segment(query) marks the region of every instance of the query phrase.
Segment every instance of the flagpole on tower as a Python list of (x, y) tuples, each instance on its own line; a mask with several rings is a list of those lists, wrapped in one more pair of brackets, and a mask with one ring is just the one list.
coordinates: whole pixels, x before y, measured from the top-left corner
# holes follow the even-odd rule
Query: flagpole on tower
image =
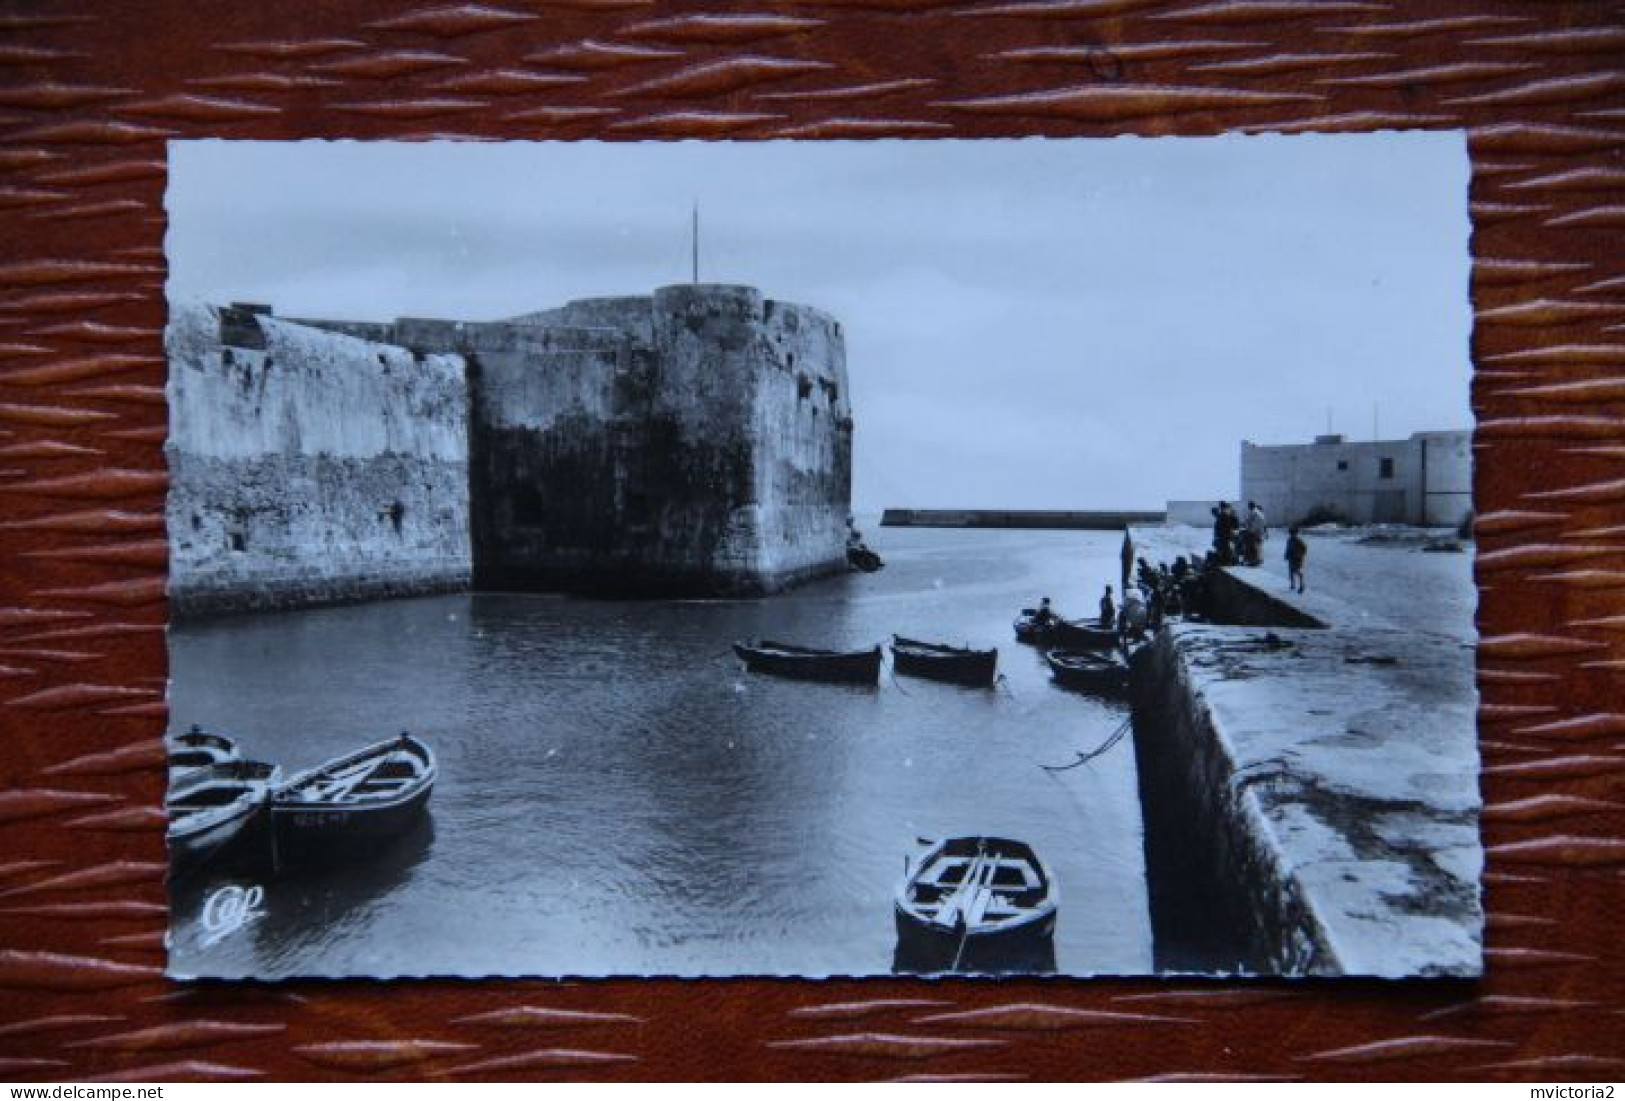
[(692, 281), (696, 286), (699, 281), (698, 275), (699, 255), (698, 235), (699, 231), (699, 220), (697, 199), (692, 205), (692, 223), (691, 230), (692, 252)]

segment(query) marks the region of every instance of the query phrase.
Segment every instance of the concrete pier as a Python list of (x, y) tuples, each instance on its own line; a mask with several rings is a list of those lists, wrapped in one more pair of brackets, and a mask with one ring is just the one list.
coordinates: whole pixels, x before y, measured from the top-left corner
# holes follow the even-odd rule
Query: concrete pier
[[(1282, 575), (1261, 569), (1231, 568), (1216, 587), (1216, 617), (1229, 623), (1173, 625), (1135, 659), (1135, 729), (1152, 877), (1176, 885), (1161, 909), (1214, 923), (1215, 939), (1235, 947), (1235, 970), (1309, 975), (1480, 975), (1482, 968), (1481, 851), (1473, 640), (1457, 619), (1380, 617), (1339, 593), (1292, 594)], [(1154, 562), (1204, 549), (1209, 534), (1199, 528), (1133, 528), (1137, 552)], [(1440, 557), (1413, 551), (1361, 548), (1360, 554)], [(1406, 563), (1392, 558), (1378, 565), (1400, 573)]]

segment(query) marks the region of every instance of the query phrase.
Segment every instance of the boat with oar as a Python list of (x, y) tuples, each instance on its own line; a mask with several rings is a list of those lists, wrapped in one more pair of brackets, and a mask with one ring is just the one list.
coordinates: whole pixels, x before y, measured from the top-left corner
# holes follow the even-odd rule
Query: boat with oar
[(1028, 843), (1006, 838), (971, 835), (928, 842), (916, 859), (905, 862), (905, 877), (897, 891), (894, 905), (900, 968), (925, 971), (1033, 971), (1053, 969), (1053, 936), (1058, 915), (1059, 889), (1049, 870)]
[(349, 841), (373, 841), (402, 833), (422, 812), (438, 775), (437, 760), (429, 746), (405, 731), (396, 738), (379, 742), (297, 774), (273, 790), (270, 806), (273, 835), (279, 858), (291, 849)]
[(1046, 652), (1045, 658), (1055, 681), (1063, 687), (1100, 694), (1118, 694), (1126, 691), (1129, 685), (1129, 665), (1117, 652), (1109, 651), (1056, 649)]
[(190, 769), (173, 778), (165, 803), (169, 821), (166, 833), (172, 868), (178, 877), (197, 870), (206, 864), (218, 863), (228, 851), (247, 839), (262, 822), (272, 788), (280, 780), (281, 767), (255, 761), (238, 759)]
[(228, 736), (204, 731), (194, 724), (187, 732), (166, 736), (165, 743), (169, 769), (172, 777), (191, 770), (224, 764), (241, 759), (241, 754), (236, 742)]
[(815, 681), (874, 685), (878, 683), (882, 654), (880, 646), (860, 650), (836, 651), (805, 647), (774, 641), (765, 640), (754, 643), (734, 643), (733, 650), (749, 671), (794, 679)]
[(891, 647), (894, 669), (899, 674), (973, 687), (992, 687), (997, 673), (997, 649), (982, 650), (957, 647), (894, 635)]
[(884, 568), (884, 562), (876, 552), (866, 546), (861, 546), (848, 547), (847, 554), (848, 562), (853, 569), (861, 572), (870, 573), (876, 572)]
[(1095, 624), (1068, 620), (1055, 616), (1041, 616), (1036, 609), (1024, 609), (1013, 625), (1016, 639), (1022, 643), (1043, 647), (1060, 647), (1074, 649), (1109, 649), (1117, 645), (1118, 637), (1116, 630)]

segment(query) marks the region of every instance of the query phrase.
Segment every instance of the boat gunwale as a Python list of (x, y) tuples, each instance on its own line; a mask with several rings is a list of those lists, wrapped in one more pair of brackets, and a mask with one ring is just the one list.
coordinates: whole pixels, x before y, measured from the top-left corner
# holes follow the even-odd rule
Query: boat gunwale
[(926, 847), (900, 883), (894, 894), (894, 912), (910, 923), (912, 935), (948, 936), (961, 935), (952, 925), (945, 925), (922, 913), (908, 898), (908, 889), (918, 882), (919, 875), (955, 841), (977, 840), (1018, 847), (1026, 852), (1025, 858), (1039, 877), (1044, 890), (1044, 897), (1025, 913), (1002, 920), (1000, 924), (989, 926), (984, 923), (967, 927), (962, 934), (968, 939), (1012, 936), (1027, 932), (1028, 928), (1058, 914), (1060, 890), (1053, 873), (1031, 845), (1013, 838), (974, 835), (939, 839)]
[(894, 634), (891, 646), (894, 656), (900, 648), (912, 656), (928, 659), (955, 659), (968, 662), (974, 660), (981, 661), (996, 660), (998, 653), (997, 647), (982, 649), (970, 647), (958, 647), (916, 639)]
[[(371, 812), (392, 809), (410, 800), (433, 785), (438, 775), (438, 763), (431, 749), (415, 736), (405, 732), (395, 738), (384, 740), (302, 771), (270, 791), (269, 802), (273, 815), (317, 811)], [(330, 801), (296, 796), (294, 791), (323, 775), (361, 762), (370, 756), (383, 756), (384, 752), (403, 745), (424, 764), (423, 772), (403, 785), (399, 791), (349, 804), (337, 804)]]

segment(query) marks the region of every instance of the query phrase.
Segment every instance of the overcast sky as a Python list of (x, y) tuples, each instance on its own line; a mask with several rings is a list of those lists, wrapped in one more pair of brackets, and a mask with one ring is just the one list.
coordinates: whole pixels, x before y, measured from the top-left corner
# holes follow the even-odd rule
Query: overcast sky
[(179, 299), (269, 301), (280, 314), (373, 320), (409, 315), (493, 320), (592, 295), (637, 294), (689, 278), (689, 207), (701, 205), (701, 280), (753, 284), (769, 297), (823, 307), (844, 323), (856, 430), (855, 507), (1160, 507), (1166, 499), (1235, 496), (1240, 442), (1303, 442), (1327, 428), (1369, 440), (1375, 409), (1382, 438), (1469, 425), (1468, 156), (1460, 133), (1167, 139), (754, 143), (338, 143), (180, 142), (170, 144), (170, 296)]

